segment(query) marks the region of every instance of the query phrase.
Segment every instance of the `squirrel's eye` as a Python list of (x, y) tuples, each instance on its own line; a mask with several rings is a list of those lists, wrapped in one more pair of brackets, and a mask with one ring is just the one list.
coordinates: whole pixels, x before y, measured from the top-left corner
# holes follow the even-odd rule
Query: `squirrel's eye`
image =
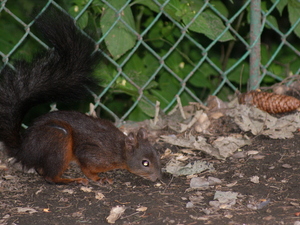
[(143, 160), (142, 163), (143, 166), (148, 167), (149, 167), (150, 164), (149, 161), (145, 160)]

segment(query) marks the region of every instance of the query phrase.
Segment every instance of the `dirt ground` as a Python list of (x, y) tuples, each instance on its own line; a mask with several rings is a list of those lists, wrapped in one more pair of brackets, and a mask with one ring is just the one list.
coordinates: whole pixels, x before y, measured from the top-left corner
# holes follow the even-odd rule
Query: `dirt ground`
[[(43, 224), (59, 225), (90, 224), (108, 224), (106, 220), (112, 208), (116, 206), (124, 206), (125, 211), (115, 224), (182, 224), (186, 225), (199, 224), (290, 224), (300, 224), (300, 192), (299, 188), (300, 168), (300, 133), (295, 132), (294, 138), (278, 140), (259, 135), (251, 136), (253, 144), (241, 148), (238, 153), (224, 160), (219, 160), (204, 154), (189, 155), (188, 161), (203, 160), (214, 164), (215, 172), (205, 172), (196, 175), (206, 178), (210, 177), (219, 178), (222, 182), (202, 189), (190, 189), (191, 176), (185, 176), (175, 177), (165, 172), (162, 181), (152, 182), (145, 180), (126, 171), (114, 171), (106, 173), (106, 176), (114, 179), (114, 183), (101, 185), (92, 182), (87, 186), (73, 184), (67, 185), (50, 185), (34, 172), (23, 172), (18, 165), (7, 165), (7, 160), (0, 150), (1, 167), (0, 174), (0, 224), (18, 224), (22, 225)], [(237, 193), (237, 199), (231, 207), (211, 205), (216, 191), (231, 192)], [(155, 146), (162, 155), (168, 147), (173, 153), (179, 152), (181, 148), (158, 141)], [(82, 175), (78, 168), (74, 164), (65, 175), (72, 177), (78, 177)], [(236, 128), (230, 129), (230, 121), (225, 125), (223, 120), (223, 130), (237, 130)], [(165, 158), (161, 161), (164, 168), (169, 158)], [(193, 202), (192, 206), (187, 203)], [(255, 154), (246, 154), (256, 152)]]

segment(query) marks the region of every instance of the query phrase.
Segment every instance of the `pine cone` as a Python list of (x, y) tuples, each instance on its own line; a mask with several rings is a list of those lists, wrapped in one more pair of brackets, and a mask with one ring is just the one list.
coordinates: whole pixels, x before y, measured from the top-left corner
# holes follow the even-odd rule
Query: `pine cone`
[(253, 105), (260, 109), (273, 114), (278, 113), (282, 113), (291, 111), (295, 110), (300, 107), (300, 101), (296, 98), (290, 96), (271, 93), (265, 92), (254, 91), (250, 91), (242, 94), (239, 97), (239, 103), (242, 104)]

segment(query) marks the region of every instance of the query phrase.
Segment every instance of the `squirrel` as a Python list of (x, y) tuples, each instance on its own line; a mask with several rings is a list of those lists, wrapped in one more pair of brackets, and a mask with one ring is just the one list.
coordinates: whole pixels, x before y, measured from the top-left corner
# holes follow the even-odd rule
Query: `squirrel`
[(66, 102), (84, 97), (87, 91), (87, 87), (91, 87), (96, 83), (91, 74), (101, 58), (95, 42), (84, 34), (75, 24), (73, 18), (61, 10), (49, 8), (34, 21), (36, 26), (43, 36), (53, 47), (39, 54), (29, 63), (22, 60), (16, 61), (14, 71), (6, 64), (0, 73), (0, 138), (9, 157), (14, 157), (16, 162), (20, 162), (24, 168), (34, 168), (48, 183), (65, 184), (72, 182), (87, 185), (89, 181), (85, 178), (62, 178), (63, 174), (68, 167), (71, 161), (75, 161), (80, 167), (84, 175), (91, 180), (101, 182), (113, 182), (109, 179), (99, 178), (98, 173), (116, 169), (125, 169), (148, 180), (155, 181), (161, 178), (161, 166), (158, 154), (148, 140), (146, 129), (140, 128), (136, 135), (131, 132), (127, 136), (122, 132), (111, 122), (104, 119), (92, 117), (76, 111), (53, 111), (36, 118), (31, 126), (22, 132), (22, 123), (25, 116), (31, 108), (40, 104), (50, 102)]

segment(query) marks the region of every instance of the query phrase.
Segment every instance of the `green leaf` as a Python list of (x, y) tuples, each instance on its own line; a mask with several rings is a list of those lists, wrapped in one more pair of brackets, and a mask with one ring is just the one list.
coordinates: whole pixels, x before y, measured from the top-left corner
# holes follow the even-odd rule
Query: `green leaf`
[(174, 97), (177, 93), (180, 88), (180, 84), (172, 75), (165, 71), (161, 71), (160, 73), (161, 75), (159, 78), (158, 82), (159, 86), (159, 90), (155, 89), (151, 89), (151, 94), (156, 97), (156, 98), (161, 104), (161, 108), (163, 108), (167, 106), (173, 99)]
[(16, 24), (7, 22), (8, 23), (0, 23), (0, 30), (5, 31), (0, 33), (0, 46), (1, 52), (3, 52), (5, 54), (9, 53), (18, 42), (21, 38), (24, 32), (20, 29), (19, 28)]
[(78, 20), (77, 23), (78, 26), (82, 29), (86, 28), (88, 24), (89, 18), (88, 13), (89, 12), (85, 11)]
[(212, 89), (212, 86), (208, 76), (210, 76), (217, 73), (215, 69), (213, 69), (211, 65), (206, 62), (200, 66), (200, 67), (193, 75), (188, 81), (191, 84), (196, 87), (206, 87), (210, 89)]
[[(124, 67), (124, 72), (137, 86), (141, 87), (145, 85), (148, 81), (153, 73), (155, 68), (157, 68), (158, 64), (156, 60), (153, 57), (151, 62), (151, 60), (148, 60), (150, 61), (144, 60), (136, 54), (134, 54), (129, 60)], [(152, 81), (151, 81), (146, 88), (147, 89), (157, 86), (156, 82)], [(150, 63), (154, 66), (150, 68), (146, 65)], [(136, 90), (135, 86), (133, 90)]]
[(125, 93), (131, 96), (138, 96), (138, 89), (135, 87), (129, 82), (124, 78), (123, 77), (119, 77), (116, 81), (115, 86), (115, 92), (120, 93)]
[[(270, 15), (267, 17), (267, 20), (277, 29), (279, 29), (278, 26), (277, 20), (274, 16)], [(270, 27), (272, 26), (269, 26), (267, 23), (266, 26), (266, 27), (272, 29), (274, 29)]]
[[(165, 107), (166, 106), (170, 103), (171, 99), (171, 97), (174, 97), (174, 95), (172, 94), (168, 96), (166, 95), (165, 91), (159, 90), (151, 90), (151, 94), (156, 97), (159, 102), (161, 103), (161, 107)], [(167, 95), (169, 93), (168, 91)]]
[(165, 43), (161, 40), (162, 36), (161, 31), (163, 28), (163, 21), (159, 20), (154, 24), (148, 33), (148, 34), (147, 38), (151, 40), (152, 40), (151, 43), (155, 48), (162, 48), (164, 44)]
[[(139, 101), (138, 106), (146, 115), (150, 117), (154, 117), (155, 113), (155, 109), (154, 105), (150, 103), (143, 98)], [(154, 103), (156, 102), (156, 98), (153, 96), (146, 93), (144, 93), (145, 96)]]
[(269, 84), (273, 84), (275, 82), (275, 78), (272, 77), (267, 75), (267, 76), (264, 77), (262, 83), (261, 83), (263, 86)]
[(146, 73), (149, 77), (155, 73), (157, 69), (160, 65), (160, 64), (156, 57), (152, 56), (154, 55), (149, 52), (146, 52), (145, 55), (142, 60), (143, 60), (143, 62), (145, 69), (144, 67), (145, 71), (144, 69), (145, 75)]
[(277, 1), (278, 3), (276, 6), (276, 7), (279, 12), (281, 16), (282, 14), (282, 12), (286, 5), (287, 5), (288, 1), (289, 0), (278, 0), (280, 1), (276, 0), (271, 0), (274, 5)]
[(157, 13), (161, 10), (160, 9), (158, 5), (152, 0), (135, 0), (134, 3), (135, 4), (141, 4), (148, 7), (151, 10)]
[(218, 11), (219, 12), (224, 16), (227, 18), (229, 14), (228, 11), (228, 10), (224, 4), (224, 3), (218, 0), (212, 0), (211, 3)]
[(236, 59), (230, 58), (228, 61), (227, 68), (231, 68), (232, 66), (236, 67), (227, 75), (227, 77), (229, 80), (238, 84), (246, 84), (249, 78), (249, 64), (248, 62), (244, 62), (240, 63), (237, 65), (235, 65), (238, 60)]
[[(288, 9), (289, 19), (291, 23), (292, 26), (298, 21), (300, 17), (299, 18), (300, 12), (300, 2), (295, 0), (288, 0)], [(300, 36), (300, 23), (298, 23), (298, 25), (294, 28), (294, 32), (299, 38)]]
[[(116, 9), (114, 10), (107, 5), (105, 5), (103, 11), (100, 23), (102, 32), (105, 38), (105, 42), (108, 50), (113, 57), (117, 59), (134, 46), (136, 41), (136, 35), (131, 31), (130, 26), (133, 30), (135, 26), (134, 20), (131, 9), (128, 5), (122, 12), (118, 13), (123, 21), (120, 20), (116, 11), (118, 11), (126, 4), (127, 0), (110, 0), (109, 3)], [(118, 22), (114, 24), (117, 20)]]
[[(182, 5), (184, 5), (178, 0), (171, 0), (163, 7), (164, 12), (170, 16), (174, 19), (178, 21), (180, 21), (181, 17), (177, 15), (182, 11), (181, 6)], [(153, 11), (157, 13), (161, 12), (160, 11), (160, 6), (156, 4), (153, 0), (137, 0), (133, 3), (137, 4), (141, 4), (148, 7)], [(157, 1), (161, 4), (165, 4), (165, 0), (159, 0)]]
[(139, 106), (137, 107), (132, 111), (131, 112), (129, 115), (128, 120), (132, 121), (136, 121), (137, 122), (139, 121), (143, 121), (150, 118), (144, 113), (142, 109)]
[(110, 64), (102, 63), (100, 63), (96, 68), (94, 72), (96, 79), (97, 77), (100, 83), (98, 84), (103, 87), (107, 87), (109, 84), (113, 79), (116, 76), (117, 72), (115, 68), (115, 67)]
[(285, 74), (284, 68), (280, 65), (273, 63), (268, 67), (268, 70), (276, 75), (282, 77), (282, 79)]
[(178, 74), (180, 70), (180, 64), (181, 64), (183, 60), (181, 55), (176, 51), (173, 51), (165, 60), (166, 65), (175, 73)]
[(186, 25), (187, 24), (192, 20), (194, 20), (192, 24), (188, 28), (193, 31), (198, 33), (202, 33), (212, 40), (218, 39), (218, 41), (225, 42), (225, 41), (234, 40), (234, 38), (229, 31), (227, 31), (221, 36), (220, 36), (226, 27), (224, 25), (222, 21), (218, 16), (213, 13), (209, 11), (206, 11), (194, 18), (196, 12), (192, 12), (187, 14), (183, 17), (183, 21)]
[(185, 92), (183, 92), (180, 96), (181, 101), (183, 106), (187, 105), (191, 102), (196, 101), (190, 96), (191, 95)]
[(262, 44), (261, 47), (261, 64), (264, 65), (269, 61), (270, 57), (271, 54), (272, 56), (272, 52), (270, 52), (270, 48), (264, 44)]

